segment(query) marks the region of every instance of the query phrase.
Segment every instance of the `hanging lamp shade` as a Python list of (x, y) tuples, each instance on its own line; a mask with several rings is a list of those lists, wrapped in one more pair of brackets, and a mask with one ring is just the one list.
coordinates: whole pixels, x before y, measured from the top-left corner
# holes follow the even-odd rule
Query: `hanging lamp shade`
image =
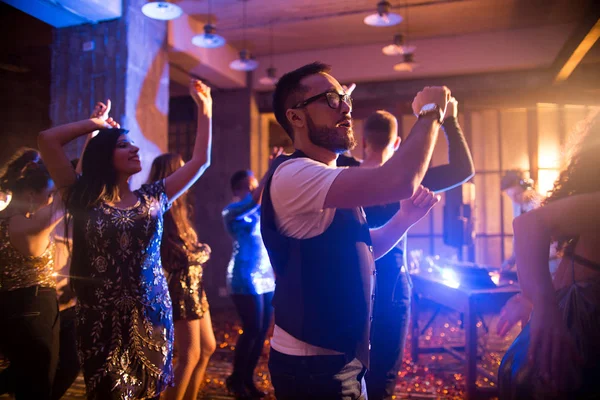
[(211, 19), (212, 13), (212, 4), (211, 0), (208, 0), (208, 22), (204, 25), (202, 34), (195, 35), (192, 39), (192, 44), (198, 47), (211, 49), (216, 48), (223, 46), (227, 42), (224, 38), (216, 33), (216, 26), (212, 23)]
[(170, 3), (166, 1), (152, 1), (147, 3), (142, 6), (142, 13), (148, 17), (153, 19), (160, 20), (171, 20), (175, 19), (179, 17), (183, 14), (183, 10), (178, 5)]
[(259, 79), (259, 83), (263, 84), (264, 85), (275, 85), (278, 81), (278, 79), (276, 75), (276, 68), (272, 67), (267, 68), (266, 72), (266, 76), (262, 77)]
[(402, 55), (408, 53), (412, 53), (416, 50), (416, 46), (406, 45), (404, 41), (404, 36), (401, 34), (396, 34), (393, 39), (393, 43), (382, 48), (383, 54), (390, 56)]
[(229, 65), (231, 69), (239, 71), (250, 71), (254, 70), (258, 67), (259, 63), (251, 57), (250, 52), (245, 49), (239, 52), (239, 58), (233, 61)]
[(394, 13), (390, 11), (391, 5), (389, 2), (384, 0), (385, 1), (380, 1), (377, 5), (377, 12), (369, 15), (364, 18), (364, 23), (370, 26), (379, 27), (384, 27), (393, 26), (398, 24), (402, 22), (402, 17), (398, 14)]
[(204, 33), (196, 35), (192, 38), (192, 43), (196, 46), (203, 48), (215, 48), (222, 47), (226, 43), (226, 39), (216, 33), (216, 27), (209, 23), (204, 26)]
[(417, 69), (418, 65), (414, 60), (414, 54), (410, 53), (406, 53), (401, 56), (403, 56), (403, 60), (402, 62), (395, 65), (394, 64), (394, 69), (395, 71), (404, 72), (412, 72), (416, 67)]

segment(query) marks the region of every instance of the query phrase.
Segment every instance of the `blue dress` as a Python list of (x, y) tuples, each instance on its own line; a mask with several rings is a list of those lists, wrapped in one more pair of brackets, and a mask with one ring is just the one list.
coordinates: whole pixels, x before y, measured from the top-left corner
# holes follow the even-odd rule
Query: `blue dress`
[(259, 295), (275, 291), (275, 282), (274, 275), (267, 252), (264, 246), (260, 232), (260, 206), (253, 201), (252, 195), (248, 194), (245, 198), (240, 201), (229, 204), (222, 212), (223, 219), (228, 232), (233, 240), (233, 253), (227, 269), (227, 287), (230, 294), (240, 294)]

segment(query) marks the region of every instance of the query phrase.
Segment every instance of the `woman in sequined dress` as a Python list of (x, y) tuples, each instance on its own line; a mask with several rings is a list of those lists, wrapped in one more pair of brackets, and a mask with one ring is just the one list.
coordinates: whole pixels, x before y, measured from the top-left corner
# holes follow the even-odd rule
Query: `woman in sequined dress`
[[(73, 226), (73, 241), (71, 273), (78, 304), (77, 323), (79, 353), (89, 399), (139, 399), (156, 398), (173, 382), (172, 361), (173, 327), (171, 301), (161, 263), (160, 250), (163, 226), (163, 216), (172, 202), (188, 189), (202, 174), (210, 163), (212, 103), (210, 89), (199, 81), (191, 81), (190, 92), (198, 106), (198, 126), (192, 157), (188, 163), (164, 180), (145, 185), (133, 192), (128, 185), (130, 177), (141, 170), (139, 151), (128, 136), (108, 115), (109, 103), (98, 117), (52, 128), (39, 134), (39, 148), (52, 177), (62, 192)], [(82, 175), (77, 177), (63, 149), (64, 145), (95, 130), (100, 132), (87, 145), (82, 158)]]
[[(238, 398), (251, 398), (264, 397), (265, 394), (256, 387), (253, 378), (254, 372), (262, 351), (265, 338), (271, 323), (273, 311), (271, 303), (275, 286), (274, 275), (260, 232), (260, 202), (265, 179), (259, 184), (251, 171), (243, 170), (235, 173), (231, 179), (231, 188), (234, 196), (233, 202), (223, 209), (222, 214), (227, 231), (233, 239), (233, 252), (227, 271), (227, 285), (230, 296), (242, 321), (242, 332), (236, 344), (234, 357), (233, 372), (226, 381), (228, 390)], [(277, 149), (272, 158), (282, 151)]]
[(10, 366), (0, 374), (0, 392), (14, 390), (16, 399), (50, 399), (52, 385), (58, 362), (59, 317), (54, 270), (54, 244), (49, 235), (63, 217), (63, 208), (53, 201), (54, 185), (37, 151), (32, 149), (24, 148), (16, 153), (0, 173), (0, 191), (11, 193), (12, 198), (8, 206), (0, 214), (0, 351), (10, 362)]
[[(174, 371), (175, 387), (167, 389), (166, 399), (196, 399), (210, 358), (216, 348), (216, 342), (211, 322), (211, 317), (202, 279), (204, 265), (210, 257), (210, 246), (198, 242), (197, 234), (192, 225), (187, 197), (187, 193), (183, 195), (173, 203), (171, 209), (164, 215), (164, 225), (161, 249), (162, 264), (167, 280), (173, 307), (173, 316), (175, 332), (175, 345), (178, 356)], [(162, 180), (184, 165), (181, 155), (169, 153), (157, 157), (153, 162), (149, 182)]]

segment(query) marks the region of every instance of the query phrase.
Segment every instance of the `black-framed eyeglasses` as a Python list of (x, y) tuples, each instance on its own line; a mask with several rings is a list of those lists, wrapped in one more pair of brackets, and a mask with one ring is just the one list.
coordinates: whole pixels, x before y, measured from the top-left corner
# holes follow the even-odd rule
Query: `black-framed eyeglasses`
[(292, 109), (302, 108), (311, 103), (318, 100), (322, 97), (326, 98), (328, 106), (333, 109), (338, 109), (340, 106), (342, 101), (346, 103), (350, 107), (352, 107), (352, 98), (350, 94), (340, 94), (335, 91), (327, 91), (311, 97), (293, 106)]

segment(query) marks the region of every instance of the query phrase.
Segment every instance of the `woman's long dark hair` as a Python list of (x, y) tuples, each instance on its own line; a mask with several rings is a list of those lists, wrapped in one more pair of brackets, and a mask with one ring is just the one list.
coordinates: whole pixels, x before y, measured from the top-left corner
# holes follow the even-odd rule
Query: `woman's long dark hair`
[[(580, 194), (591, 193), (600, 191), (600, 112), (579, 124), (572, 138), (572, 142), (566, 155), (565, 160), (566, 165), (561, 172), (550, 193), (543, 203), (543, 205), (571, 196)], [(569, 250), (577, 242), (577, 237), (562, 237), (557, 239), (558, 243), (558, 250)]]
[(113, 163), (115, 147), (120, 136), (125, 134), (129, 131), (122, 129), (102, 129), (96, 136), (89, 141), (83, 155), (81, 176), (77, 180), (66, 192), (65, 199), (66, 215), (65, 226), (66, 236), (69, 236), (68, 230), (72, 225), (72, 258), (70, 275), (74, 277), (73, 286), (77, 288), (77, 277), (81, 277), (86, 267), (86, 243), (84, 222), (86, 215), (92, 207), (96, 206), (103, 202), (112, 202), (117, 200), (119, 195), (117, 181), (117, 172)]
[[(193, 226), (191, 221), (192, 209), (188, 201), (187, 192), (179, 197), (172, 205), (170, 209), (164, 216), (164, 225), (161, 249), (161, 254), (163, 262), (163, 267), (168, 271), (177, 266), (182, 266), (187, 264), (187, 256), (186, 247), (190, 252), (194, 252), (198, 250), (198, 238), (197, 233)], [(163, 179), (175, 172), (181, 166), (182, 160), (180, 155), (171, 153), (167, 153), (159, 156), (153, 161), (149, 178), (149, 182), (155, 182)]]

